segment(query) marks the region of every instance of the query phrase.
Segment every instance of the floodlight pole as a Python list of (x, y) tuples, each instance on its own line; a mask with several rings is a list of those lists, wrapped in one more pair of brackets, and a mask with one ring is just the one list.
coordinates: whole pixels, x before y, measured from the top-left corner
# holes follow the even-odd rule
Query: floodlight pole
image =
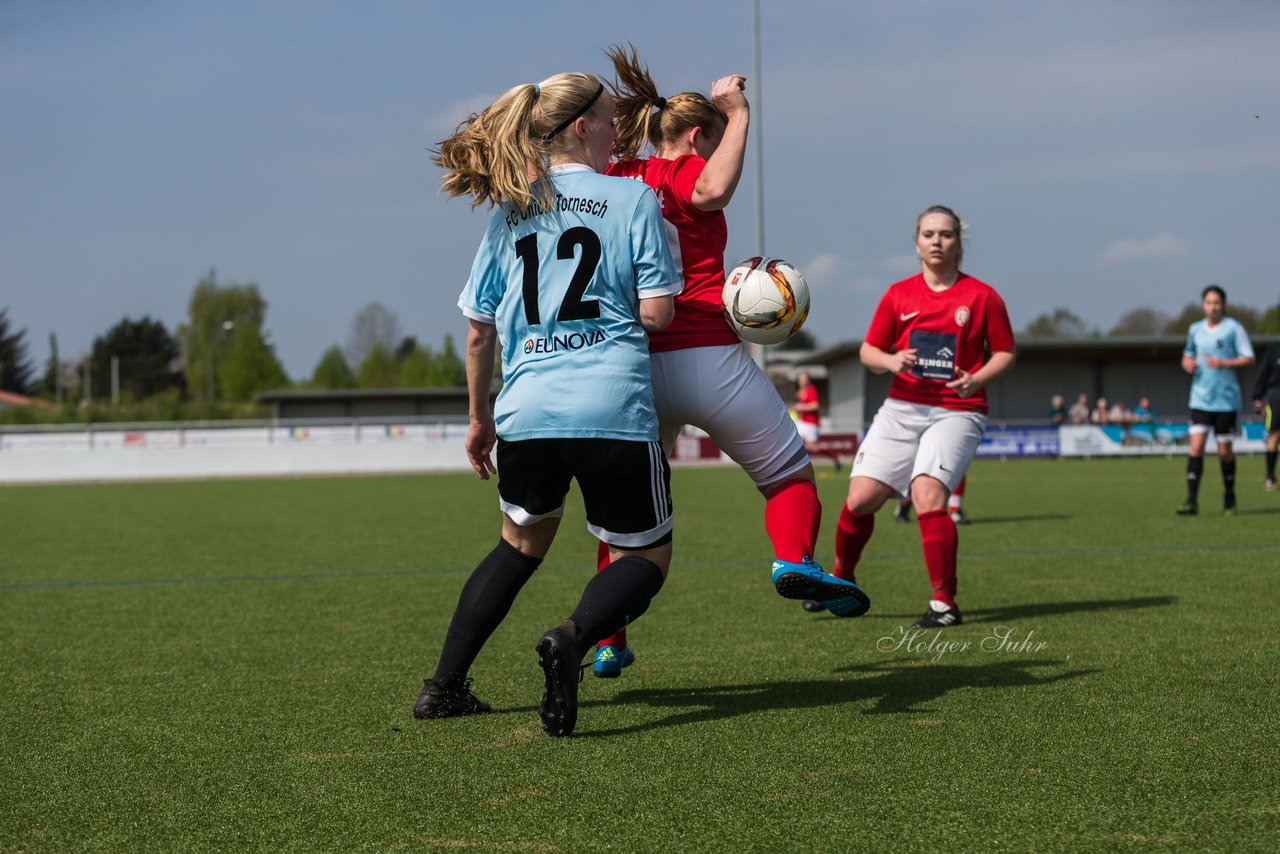
[[(760, 23), (760, 0), (752, 0), (753, 89), (752, 98), (752, 123), (756, 129), (753, 134), (754, 150), (756, 232), (756, 254), (763, 257), (765, 253), (763, 169), (762, 122), (761, 40)], [(763, 370), (766, 363), (766, 347), (762, 345), (750, 345), (755, 361)]]

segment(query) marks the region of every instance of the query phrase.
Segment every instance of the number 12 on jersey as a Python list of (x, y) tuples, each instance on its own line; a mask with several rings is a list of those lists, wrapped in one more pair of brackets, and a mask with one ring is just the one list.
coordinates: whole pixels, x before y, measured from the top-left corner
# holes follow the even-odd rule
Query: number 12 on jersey
[[(562, 233), (556, 244), (556, 258), (561, 261), (575, 259), (575, 247), (581, 247), (581, 254), (556, 317), (557, 322), (567, 322), (600, 318), (600, 309), (598, 300), (583, 300), (584, 295), (601, 258), (601, 246), (598, 234), (584, 226), (575, 226)], [(522, 292), (526, 321), (531, 326), (541, 325), (538, 298), (540, 261), (537, 249), (537, 232), (521, 237), (515, 244), (516, 252), (523, 265)]]

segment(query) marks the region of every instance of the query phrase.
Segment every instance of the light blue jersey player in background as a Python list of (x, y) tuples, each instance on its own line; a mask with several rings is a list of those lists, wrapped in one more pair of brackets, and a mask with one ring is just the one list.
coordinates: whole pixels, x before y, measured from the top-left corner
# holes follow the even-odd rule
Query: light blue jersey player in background
[(1228, 516), (1236, 513), (1235, 481), (1236, 465), (1232, 444), (1242, 400), (1236, 370), (1254, 364), (1255, 354), (1247, 333), (1239, 322), (1225, 315), (1226, 293), (1219, 285), (1209, 285), (1201, 292), (1205, 319), (1191, 324), (1181, 362), (1183, 369), (1192, 376), (1190, 399), (1190, 440), (1186, 474), (1188, 492), (1186, 501), (1175, 511), (1180, 515), (1195, 515), (1198, 511), (1198, 493), (1203, 474), (1204, 454), (1208, 433), (1213, 430), (1217, 442), (1224, 485), (1224, 511)]
[[(578, 481), (590, 533), (609, 545), (612, 564), (590, 579), (570, 617), (538, 638), (535, 648), (545, 681), (539, 712), (544, 730), (554, 736), (570, 736), (576, 724), (579, 669), (584, 651), (644, 613), (664, 582), (673, 547), (670, 469), (658, 439), (646, 332), (669, 325), (682, 284), (665, 238), (658, 200), (645, 184), (598, 174), (608, 165), (614, 142), (614, 98), (595, 76), (569, 72), (513, 88), (442, 143), (434, 160), (446, 170), (443, 191), (496, 206), (459, 302), (469, 324), (466, 352), (470, 424), (466, 441), (468, 459), (481, 480), (499, 473), (498, 494), (503, 515), (500, 540), (468, 576), (453, 614), (435, 672), (425, 683), (413, 710), (419, 720), (489, 712), (492, 708), (470, 691), (469, 668), (550, 549), (571, 483)], [(492, 412), (490, 390), (497, 344), (501, 343), (503, 386)]]

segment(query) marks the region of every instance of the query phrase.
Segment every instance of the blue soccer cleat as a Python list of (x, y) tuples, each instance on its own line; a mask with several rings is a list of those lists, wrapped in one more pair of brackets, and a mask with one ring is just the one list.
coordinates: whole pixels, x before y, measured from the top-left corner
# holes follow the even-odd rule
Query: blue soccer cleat
[(778, 593), (785, 598), (819, 601), (833, 614), (840, 617), (855, 617), (866, 613), (870, 607), (870, 600), (866, 593), (856, 584), (825, 573), (811, 558), (807, 557), (800, 563), (775, 560), (772, 567), (772, 580)]
[(604, 645), (597, 648), (593, 664), (593, 675), (600, 678), (617, 678), (623, 669), (635, 662), (635, 655), (629, 646), (620, 648), (610, 645)]

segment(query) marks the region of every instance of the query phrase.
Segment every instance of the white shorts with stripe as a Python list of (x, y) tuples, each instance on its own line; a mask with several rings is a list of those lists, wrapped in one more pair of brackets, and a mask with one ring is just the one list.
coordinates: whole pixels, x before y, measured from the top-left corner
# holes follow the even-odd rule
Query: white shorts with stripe
[(725, 345), (660, 352), (651, 355), (653, 385), (661, 440), (669, 453), (682, 425), (694, 425), (707, 433), (719, 449), (742, 467), (759, 488), (785, 481), (809, 465), (809, 458), (787, 406), (767, 376), (740, 345)]
[(886, 400), (876, 415), (860, 446), (851, 470), (851, 476), (868, 477), (890, 486), (901, 497), (908, 496), (911, 482), (921, 474), (940, 480), (952, 493), (965, 473), (980, 443), (987, 421), (985, 414), (905, 402), (891, 398)]

